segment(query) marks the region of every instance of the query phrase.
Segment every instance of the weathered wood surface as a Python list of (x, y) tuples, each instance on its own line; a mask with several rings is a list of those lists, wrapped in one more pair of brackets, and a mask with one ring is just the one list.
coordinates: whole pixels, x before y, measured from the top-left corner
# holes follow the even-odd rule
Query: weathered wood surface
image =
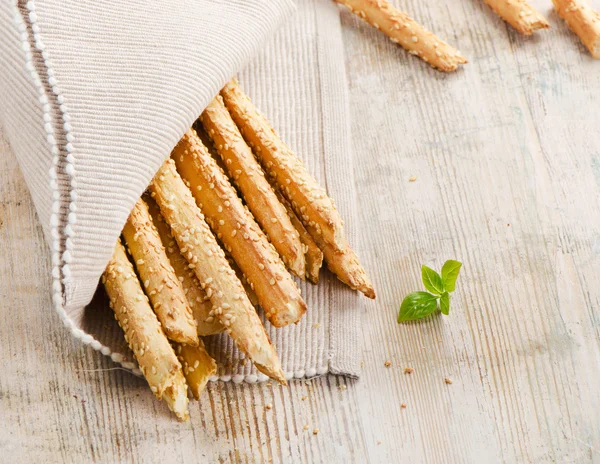
[[(154, 400), (143, 381), (118, 369), (105, 357), (71, 339), (51, 308), (49, 259), (26, 186), (6, 140), (0, 140), (0, 462), (211, 462), (399, 462), (600, 462), (600, 62), (593, 61), (544, 0), (531, 2), (551, 21), (552, 29), (527, 39), (512, 31), (479, 0), (454, 0), (443, 2), (405, 0), (401, 7), (462, 51), (471, 62), (456, 74), (443, 75), (407, 54), (349, 13), (343, 12), (357, 189), (363, 227), (363, 258), (378, 289), (378, 298), (363, 314), (364, 375), (357, 383), (334, 377), (293, 383), (289, 386), (211, 384), (201, 404), (192, 407), (190, 423), (178, 424), (162, 404)], [(423, 262), (438, 268), (449, 257), (465, 262), (450, 316), (399, 327), (395, 322), (398, 305), (405, 293), (420, 289), (419, 270)], [(406, 366), (415, 368), (412, 374), (402, 373)]]

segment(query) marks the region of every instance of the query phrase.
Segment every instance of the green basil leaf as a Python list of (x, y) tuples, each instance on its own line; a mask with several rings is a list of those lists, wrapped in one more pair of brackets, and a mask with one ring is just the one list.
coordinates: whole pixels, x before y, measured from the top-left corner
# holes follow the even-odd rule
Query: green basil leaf
[(444, 292), (443, 283), (442, 277), (435, 271), (427, 266), (423, 265), (422, 268), (422, 280), (424, 285), (427, 290), (435, 294), (440, 295)]
[(459, 262), (454, 260), (447, 260), (443, 266), (441, 271), (444, 290), (448, 292), (453, 292), (455, 289), (455, 284), (459, 274), (462, 265), (463, 264)]
[(406, 296), (401, 305), (398, 317), (398, 323), (403, 322), (417, 320), (425, 317), (434, 312), (437, 308), (437, 297), (436, 296), (426, 292), (415, 292)]
[(445, 315), (449, 315), (450, 305), (450, 296), (448, 292), (445, 292), (441, 295), (440, 300), (440, 306), (441, 312)]

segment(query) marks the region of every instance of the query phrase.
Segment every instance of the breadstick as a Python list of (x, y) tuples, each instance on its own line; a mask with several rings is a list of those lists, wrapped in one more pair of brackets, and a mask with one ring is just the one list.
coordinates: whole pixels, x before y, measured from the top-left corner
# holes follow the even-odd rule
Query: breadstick
[(254, 308), (249, 301), (241, 283), (227, 262), (223, 251), (220, 247), (205, 221), (190, 192), (177, 172), (173, 160), (169, 159), (162, 166), (150, 185), (150, 189), (180, 248), (181, 253), (186, 257), (207, 295), (214, 305), (211, 316), (219, 319), (240, 350), (252, 360), (259, 370), (283, 384), (287, 384), (277, 354)]
[(223, 89), (221, 93), (228, 110), (248, 143), (272, 180), (291, 203), (296, 213), (305, 224), (313, 225), (315, 229), (325, 241), (341, 252), (343, 243), (343, 227), (341, 219), (332, 201), (327, 195), (325, 191), (308, 172), (304, 164), (283, 142), (271, 127), (268, 121), (255, 107), (239, 86), (236, 80), (231, 80)]
[(109, 297), (111, 307), (119, 324), (125, 333), (125, 338), (134, 355), (143, 374), (156, 397), (164, 400), (181, 421), (189, 419), (188, 408), (187, 387), (181, 366), (154, 313), (120, 241), (118, 241), (111, 259), (102, 277), (102, 281)]
[(458, 65), (467, 63), (466, 59), (455, 49), (416, 22), (405, 13), (400, 11), (384, 0), (335, 0), (339, 3), (344, 5), (352, 12), (386, 35), (395, 43), (400, 45), (411, 54), (418, 56), (433, 67), (446, 72), (454, 71)]
[(527, 35), (531, 35), (535, 30), (546, 29), (550, 27), (546, 19), (531, 6), (527, 0), (483, 0), (490, 6), (494, 12), (515, 29), (522, 34)]
[(250, 283), (266, 316), (275, 327), (281, 327), (291, 323), (297, 323), (306, 311), (306, 306), (295, 284), (277, 253), (245, 207), (224, 173), (217, 165), (194, 131), (190, 129), (180, 140), (172, 153), (177, 169), (191, 190), (194, 197), (208, 224), (238, 265)]
[(207, 352), (201, 339), (199, 346), (195, 347), (179, 344), (176, 347), (177, 356), (183, 367), (183, 372), (189, 386), (195, 399), (199, 400), (201, 392), (203, 391), (211, 376), (215, 375), (217, 371), (217, 366), (215, 361)]
[(359, 291), (372, 300), (376, 298), (374, 289), (364, 269), (361, 265), (357, 256), (350, 246), (346, 243), (342, 252), (337, 251), (314, 233), (309, 226), (307, 229), (323, 253), (328, 269), (336, 275), (340, 280), (351, 288)]
[(293, 210), (288, 201), (283, 197), (279, 191), (275, 191), (276, 194), (279, 200), (284, 206), (292, 224), (298, 232), (305, 251), (306, 269), (306, 277), (315, 284), (317, 284), (319, 280), (319, 272), (322, 266), (323, 258), (323, 254), (311, 236)]
[(553, 0), (554, 6), (559, 15), (565, 20), (573, 32), (578, 35), (583, 43), (588, 49), (594, 58), (600, 58), (600, 14), (594, 10), (583, 0)]
[(141, 198), (134, 207), (122, 231), (127, 246), (133, 258), (138, 272), (147, 294), (168, 338), (176, 342), (194, 345), (198, 345), (197, 323), (194, 319), (183, 289), (168, 258), (158, 233), (152, 222), (146, 203)]
[(222, 97), (218, 94), (199, 117), (202, 125), (213, 141), (218, 153), (224, 164), (226, 171), (240, 191), (251, 212), (289, 269), (301, 279), (305, 279), (305, 259), (300, 238), (297, 231), (292, 225), (284, 207), (277, 199), (260, 166), (239, 131), (223, 103)]
[[(154, 224), (158, 232), (164, 247), (178, 279), (181, 283), (194, 317), (197, 323), (197, 329), (198, 335), (203, 336), (220, 333), (224, 330), (224, 327), (217, 318), (208, 315), (212, 309), (212, 304), (200, 284), (194, 272), (189, 267), (187, 260), (183, 257), (177, 244), (171, 233), (170, 228), (160, 213), (160, 209), (154, 200), (148, 194), (144, 197)], [(210, 318), (210, 322), (206, 322)]]

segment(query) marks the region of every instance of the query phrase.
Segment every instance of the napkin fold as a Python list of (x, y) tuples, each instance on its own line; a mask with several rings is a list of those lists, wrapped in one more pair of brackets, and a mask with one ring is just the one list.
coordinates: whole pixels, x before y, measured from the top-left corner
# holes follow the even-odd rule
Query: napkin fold
[[(81, 0), (31, 0), (27, 2), (4, 1), (0, 6), (0, 116), (3, 128), (20, 163), (52, 253), (54, 304), (66, 325), (76, 337), (138, 373), (130, 353), (100, 291), (95, 295), (98, 282), (129, 212), (175, 144), (230, 77), (241, 71), (241, 84), (307, 164), (309, 169), (334, 197), (348, 225), (353, 223), (354, 193), (348, 136), (346, 86), (338, 10), (331, 1), (301, 1), (294, 16), (294, 5), (288, 0), (178, 0), (167, 2), (156, 0), (99, 1)], [(325, 272), (320, 286), (301, 285), (310, 311), (298, 326), (275, 330), (266, 324), (288, 377), (305, 377), (329, 372), (358, 376), (357, 321), (361, 300)], [(222, 380), (262, 380), (225, 335), (210, 337), (207, 345), (221, 365), (219, 376)], [(353, 229), (348, 230), (352, 244), (356, 243)], [(287, 25), (272, 37), (285, 18)]]

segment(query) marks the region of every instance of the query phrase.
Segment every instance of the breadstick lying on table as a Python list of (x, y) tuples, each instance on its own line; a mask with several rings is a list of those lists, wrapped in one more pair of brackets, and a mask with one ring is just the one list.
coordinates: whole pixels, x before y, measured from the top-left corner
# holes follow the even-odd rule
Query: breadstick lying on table
[(594, 58), (600, 58), (600, 14), (594, 10), (583, 0), (553, 0), (554, 6), (559, 15), (565, 20), (573, 32), (577, 34), (583, 43), (588, 49)]
[(324, 241), (341, 251), (343, 246), (344, 240), (342, 221), (332, 201), (327, 195), (325, 191), (308, 172), (304, 164), (279, 137), (264, 116), (260, 113), (241, 89), (234, 78), (222, 90), (221, 94), (228, 110), (246, 140), (272, 180), (292, 205), (297, 215), (302, 219), (303, 223), (313, 225)]
[[(197, 325), (197, 331), (198, 335), (203, 336), (215, 334), (222, 332), (224, 327), (217, 318), (211, 317), (209, 314), (213, 306), (205, 292), (203, 291), (199, 282), (194, 272), (189, 267), (187, 260), (183, 257), (177, 244), (171, 233), (170, 227), (161, 215), (160, 209), (154, 200), (148, 195), (144, 197), (154, 224), (158, 232), (168, 257), (172, 265), (178, 279), (181, 283), (188, 302)], [(206, 322), (210, 318), (210, 322)]]
[(283, 197), (279, 191), (275, 190), (278, 199), (285, 208), (292, 224), (298, 232), (305, 251), (306, 268), (306, 276), (312, 283), (317, 284), (319, 280), (319, 273), (322, 266), (323, 258), (323, 253), (319, 248), (312, 237), (294, 212), (288, 201)]
[(240, 350), (250, 358), (259, 370), (283, 384), (287, 384), (278, 356), (254, 308), (251, 304), (241, 283), (229, 265), (223, 252), (209, 228), (202, 213), (196, 204), (193, 197), (176, 170), (174, 161), (170, 158), (161, 167), (150, 185), (150, 190), (171, 230), (180, 248), (181, 253), (186, 257), (207, 295), (214, 305), (211, 316), (219, 319)]
[(494, 12), (515, 29), (522, 34), (526, 35), (530, 35), (535, 31), (541, 29), (546, 29), (550, 27), (546, 19), (531, 6), (527, 0), (483, 0), (490, 6)]
[(419, 57), (436, 69), (447, 72), (454, 71), (458, 65), (467, 63), (466, 59), (455, 49), (416, 22), (405, 13), (400, 11), (384, 0), (335, 0), (377, 29), (386, 34), (393, 42), (398, 44), (410, 53)]
[(151, 219), (147, 204), (140, 198), (131, 213), (122, 231), (127, 246), (134, 260), (136, 268), (147, 294), (168, 338), (176, 342), (197, 346), (199, 341), (197, 331), (197, 325), (185, 295), (184, 290), (168, 258), (160, 237)]
[(183, 367), (183, 372), (189, 386), (195, 399), (199, 400), (200, 396), (211, 376), (215, 375), (217, 371), (217, 365), (214, 359), (206, 351), (203, 341), (201, 339), (199, 346), (195, 347), (179, 344), (175, 348), (177, 356)]
[(194, 131), (190, 129), (181, 139), (172, 152), (172, 157), (181, 176), (189, 187), (208, 224), (238, 265), (250, 283), (266, 316), (275, 327), (281, 327), (291, 323), (297, 323), (306, 311), (306, 306), (295, 283), (289, 274), (277, 253), (245, 207), (225, 174), (218, 166)]
[(119, 240), (116, 245), (113, 255), (102, 277), (102, 281), (109, 297), (111, 307), (119, 324), (125, 333), (125, 338), (135, 357), (143, 374), (156, 397), (164, 400), (181, 421), (189, 418), (188, 408), (187, 387), (181, 366), (156, 316), (153, 311), (122, 245)]
[(284, 207), (278, 200), (272, 188), (266, 179), (262, 170), (224, 105), (221, 96), (217, 95), (200, 116), (202, 125), (213, 141), (219, 155), (225, 165), (225, 169), (243, 196), (248, 207), (281, 257), (283, 261), (291, 271), (301, 279), (305, 279), (305, 259), (302, 245), (298, 232), (292, 225)]

